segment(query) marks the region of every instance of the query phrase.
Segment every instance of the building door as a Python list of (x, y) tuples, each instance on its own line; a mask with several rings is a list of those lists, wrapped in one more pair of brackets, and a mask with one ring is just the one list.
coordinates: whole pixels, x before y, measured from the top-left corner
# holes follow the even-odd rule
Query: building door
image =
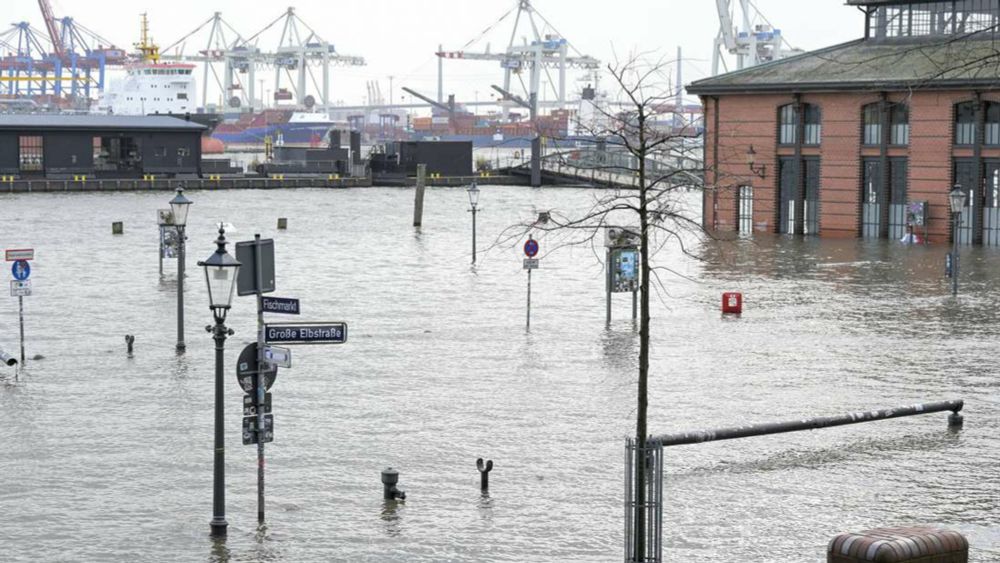
[(889, 239), (900, 241), (907, 233), (906, 217), (908, 162), (906, 158), (889, 158), (889, 165)]
[[(966, 193), (966, 206), (960, 214), (957, 235), (959, 244), (967, 245), (972, 244), (972, 233), (973, 215), (977, 210), (975, 192), (976, 173), (974, 162), (970, 160), (957, 160), (955, 166), (955, 182), (960, 185)], [(951, 220), (950, 208), (947, 213)], [(948, 187), (949, 193), (953, 187)]]
[(784, 234), (792, 234), (796, 232), (795, 226), (796, 220), (796, 204), (799, 197), (797, 161), (793, 158), (779, 158), (779, 178), (780, 184), (779, 188), (778, 232)]
[(985, 190), (983, 216), (984, 214), (983, 244), (987, 246), (1000, 246), (1000, 160), (985, 160), (984, 186)]
[(747, 235), (751, 234), (753, 230), (753, 187), (749, 185), (744, 185), (739, 187), (738, 202), (738, 215), (737, 220), (739, 233)]
[(881, 223), (880, 203), (882, 199), (882, 180), (880, 159), (863, 159), (862, 163), (863, 169), (862, 208), (862, 238), (879, 238)]
[(802, 230), (802, 234), (811, 235), (819, 235), (819, 212), (820, 166), (820, 162), (818, 158), (806, 158), (803, 162), (805, 183), (803, 208), (804, 222)]

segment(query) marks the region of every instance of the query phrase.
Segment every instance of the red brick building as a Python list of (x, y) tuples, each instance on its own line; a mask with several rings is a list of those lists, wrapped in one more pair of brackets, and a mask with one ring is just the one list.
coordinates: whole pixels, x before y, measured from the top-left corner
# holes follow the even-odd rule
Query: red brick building
[(949, 241), (952, 233), (948, 194), (956, 183), (968, 192), (967, 205), (960, 218), (959, 241), (1000, 246), (1000, 0), (845, 0), (848, 5), (858, 8), (865, 25), (863, 39), (695, 82), (686, 89), (701, 97), (705, 112), (705, 146), (706, 186), (703, 217), (706, 228), (749, 233), (755, 231), (836, 237), (902, 238), (915, 218), (914, 202), (926, 202), (926, 229), (931, 241)]

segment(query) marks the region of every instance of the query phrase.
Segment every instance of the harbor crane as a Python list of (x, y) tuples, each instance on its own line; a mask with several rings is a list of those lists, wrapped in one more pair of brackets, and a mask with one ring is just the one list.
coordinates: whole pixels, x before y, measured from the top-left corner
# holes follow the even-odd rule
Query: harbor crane
[[(530, 0), (517, 0), (517, 4), (476, 38), (469, 42), (459, 51), (446, 51), (440, 46), (436, 55), (439, 59), (438, 78), (438, 102), (443, 102), (443, 60), (455, 59), (499, 62), (504, 72), (503, 89), (510, 92), (512, 78), (516, 77), (521, 81), (525, 97), (541, 97), (540, 86), (542, 72), (548, 76), (548, 83), (556, 87), (557, 106), (561, 109), (566, 107), (566, 69), (579, 69), (595, 72), (600, 69), (601, 64), (599, 60), (578, 52), (568, 41), (557, 32), (552, 24), (533, 8)], [(490, 53), (488, 44), (484, 53), (464, 50), (477, 41), (517, 10), (507, 49), (501, 53)], [(530, 26), (530, 41), (525, 38), (519, 45), (516, 40), (522, 21)], [(540, 30), (536, 17), (552, 32), (543, 34)], [(558, 81), (552, 81), (550, 69), (558, 69)], [(521, 76), (526, 70), (528, 74), (528, 84), (524, 84)]]
[[(318, 105), (324, 109), (330, 108), (330, 67), (335, 65), (344, 66), (360, 66), (366, 64), (363, 57), (338, 53), (332, 44), (323, 39), (296, 14), (294, 7), (289, 7), (259, 31), (244, 38), (217, 13), (211, 18), (165, 49), (164, 59), (202, 63), (206, 65), (203, 102), (207, 101), (207, 77), (209, 72), (213, 73), (229, 107), (253, 106), (258, 97), (257, 88), (257, 70), (274, 70), (274, 101), (294, 99), (298, 105), (310, 108), (317, 106), (316, 97), (308, 92), (310, 83), (319, 96)], [(207, 48), (195, 54), (184, 54), (186, 42), (208, 28)], [(280, 25), (281, 33), (277, 45), (269, 51), (261, 47), (263, 35)], [(224, 66), (221, 78), (215, 67), (219, 62)], [(313, 72), (314, 67), (320, 68), (321, 77), (318, 81)], [(291, 91), (282, 87), (282, 80), (287, 77)]]
[[(714, 43), (712, 66), (712, 76), (719, 74), (720, 65), (728, 72), (723, 52), (723, 48), (730, 54), (737, 55), (737, 70), (781, 59), (803, 51), (789, 47), (780, 30), (773, 27), (756, 9), (750, 0), (716, 0), (720, 28)], [(733, 24), (738, 6), (741, 25), (738, 30)], [(761, 20), (765, 23), (755, 23)]]

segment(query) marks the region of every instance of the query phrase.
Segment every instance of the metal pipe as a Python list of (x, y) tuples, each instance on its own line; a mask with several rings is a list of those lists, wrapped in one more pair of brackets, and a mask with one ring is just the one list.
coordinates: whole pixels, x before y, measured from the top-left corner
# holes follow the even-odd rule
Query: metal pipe
[(950, 400), (896, 408), (850, 413), (842, 415), (772, 423), (754, 424), (710, 430), (701, 430), (656, 436), (649, 438), (665, 447), (773, 434), (816, 429), (937, 412), (950, 411), (954, 413), (949, 418), (949, 426), (960, 426), (962, 418), (958, 414), (964, 406), (964, 400)]
[(224, 372), (224, 344), (230, 330), (225, 327), (223, 317), (216, 313), (213, 334), (215, 345), (215, 397), (213, 483), (213, 518), (210, 524), (212, 536), (223, 537), (227, 536), (227, 528), (228, 524), (225, 518), (225, 466), (223, 390)]
[(958, 290), (959, 258), (959, 244), (960, 212), (956, 212), (952, 214), (953, 216), (953, 244), (951, 276), (952, 278), (952, 292), (953, 296), (957, 296)]

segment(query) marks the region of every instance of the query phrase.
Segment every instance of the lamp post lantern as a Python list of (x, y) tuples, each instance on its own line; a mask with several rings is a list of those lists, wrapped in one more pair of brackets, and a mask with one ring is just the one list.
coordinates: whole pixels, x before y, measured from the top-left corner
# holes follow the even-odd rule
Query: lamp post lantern
[(210, 524), (211, 536), (226, 537), (228, 524), (225, 518), (225, 476), (223, 392), (224, 344), (227, 336), (234, 334), (224, 323), (233, 298), (240, 262), (227, 252), (224, 228), (220, 225), (216, 251), (206, 260), (198, 263), (204, 270), (208, 287), (209, 303), (216, 324), (207, 326), (206, 330), (212, 334), (215, 342), (215, 404), (213, 482), (213, 517)]
[(467, 190), (471, 207), (472, 219), (472, 264), (476, 263), (477, 254), (476, 249), (476, 217), (478, 201), (480, 191), (476, 183), (473, 181)]
[(958, 290), (959, 258), (959, 223), (962, 210), (966, 204), (966, 199), (967, 195), (960, 184), (956, 183), (949, 194), (950, 207), (953, 221), (953, 245), (951, 274), (952, 278), (952, 290), (953, 296), (957, 296)]
[(183, 304), (185, 257), (185, 231), (187, 215), (192, 201), (183, 195), (184, 187), (182, 182), (178, 187), (175, 197), (169, 203), (172, 212), (173, 224), (177, 230), (178, 242), (177, 322), (177, 341), (176, 348), (178, 352), (183, 352), (186, 347), (184, 340), (184, 313)]

